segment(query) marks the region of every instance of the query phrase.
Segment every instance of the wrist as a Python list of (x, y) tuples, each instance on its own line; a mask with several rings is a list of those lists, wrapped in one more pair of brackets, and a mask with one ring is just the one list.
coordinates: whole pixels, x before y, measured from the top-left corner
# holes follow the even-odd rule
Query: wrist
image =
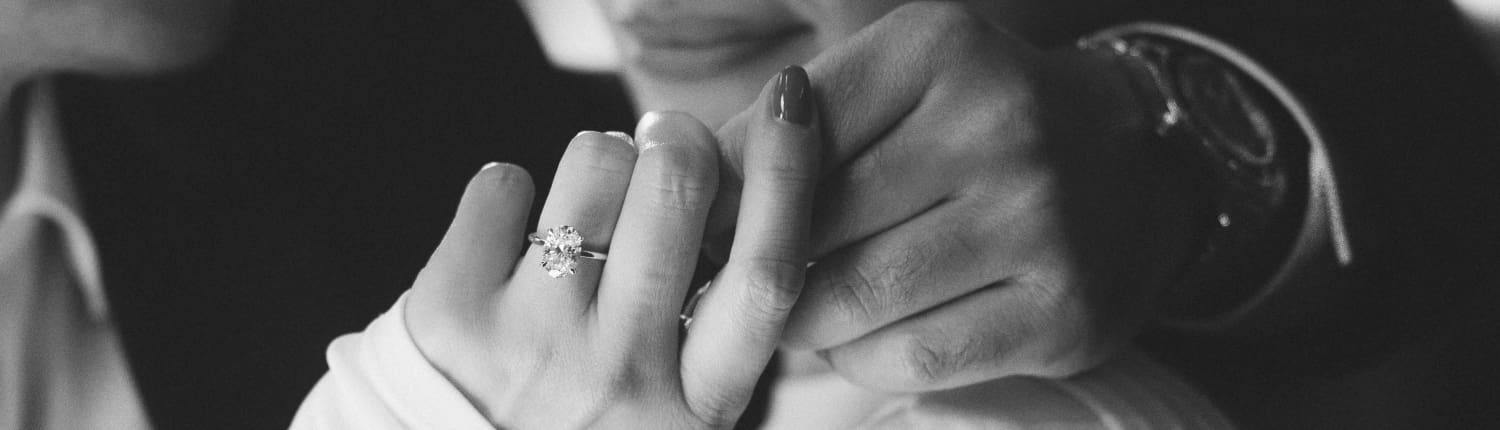
[(1164, 143), (1158, 129), (1164, 101), (1154, 89), (1149, 74), (1132, 61), (1106, 52), (1066, 48), (1049, 52), (1053, 68), (1049, 76), (1059, 77), (1052, 86), (1058, 88), (1058, 99), (1067, 100), (1070, 108), (1060, 110), (1069, 118), (1067, 125), (1051, 128), (1066, 130), (1086, 130), (1087, 135), (1062, 136), (1078, 147), (1068, 162), (1085, 170), (1116, 172), (1111, 176), (1088, 180), (1115, 184), (1094, 184), (1113, 206), (1101, 208), (1094, 222), (1104, 222), (1121, 231), (1108, 235), (1133, 250), (1123, 263), (1125, 272), (1114, 276), (1115, 280), (1131, 279), (1147, 296), (1154, 297), (1166, 286), (1176, 281), (1202, 244), (1211, 210), (1205, 202), (1210, 198), (1202, 184), (1208, 181), (1206, 172), (1184, 151)]

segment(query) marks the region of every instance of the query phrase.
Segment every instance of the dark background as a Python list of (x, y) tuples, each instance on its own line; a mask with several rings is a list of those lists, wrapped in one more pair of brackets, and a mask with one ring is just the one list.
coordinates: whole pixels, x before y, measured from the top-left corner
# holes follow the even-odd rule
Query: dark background
[(619, 85), (608, 78), (564, 75), (548, 67), (517, 5), (509, 1), (263, 1), (243, 1), (235, 32), (222, 53), (199, 69), (148, 80), (102, 81), (70, 77), (63, 84), (66, 128), (89, 219), (100, 246), (108, 293), (143, 397), (157, 428), (284, 428), (304, 395), (326, 368), (322, 351), (336, 335), (360, 330), (408, 287), (445, 230), (467, 179), (487, 161), (509, 161), (528, 168), (543, 191), (568, 140), (580, 129), (631, 131), (634, 121)]

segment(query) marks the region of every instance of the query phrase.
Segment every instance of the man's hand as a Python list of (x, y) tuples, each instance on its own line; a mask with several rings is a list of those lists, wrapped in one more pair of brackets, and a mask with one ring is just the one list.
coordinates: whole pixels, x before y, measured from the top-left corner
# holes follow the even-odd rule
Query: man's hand
[[(1009, 35), (955, 3), (921, 2), (902, 6), (807, 64), (824, 117), (824, 172), (814, 213), (812, 254), (817, 264), (810, 269), (806, 289), (788, 324), (783, 347), (817, 350), (846, 378), (874, 388), (900, 391), (942, 389), (1014, 374), (1064, 376), (1092, 367), (1132, 337), (1144, 320), (1153, 295), (1187, 258), (1187, 202), (1165, 154), (1152, 143), (1126, 68), (1110, 58), (1069, 50), (1045, 53)], [(750, 111), (730, 120), (718, 133), (726, 156), (725, 189), (731, 189)], [(733, 204), (719, 205), (711, 229), (726, 230)], [(710, 237), (710, 253), (723, 237)]]

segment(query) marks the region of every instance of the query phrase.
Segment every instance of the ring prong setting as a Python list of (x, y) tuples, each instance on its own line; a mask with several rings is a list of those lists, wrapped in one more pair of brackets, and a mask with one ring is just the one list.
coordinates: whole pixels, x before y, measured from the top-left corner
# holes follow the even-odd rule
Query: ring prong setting
[(564, 278), (575, 274), (578, 263), (578, 257), (582, 250), (583, 237), (572, 226), (561, 225), (548, 230), (541, 246), (543, 251), (541, 266), (552, 278)]

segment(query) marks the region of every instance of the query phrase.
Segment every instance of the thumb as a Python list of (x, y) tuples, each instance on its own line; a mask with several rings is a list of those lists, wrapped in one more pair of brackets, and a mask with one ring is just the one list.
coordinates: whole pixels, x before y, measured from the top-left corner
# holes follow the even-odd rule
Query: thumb
[(804, 284), (813, 192), (817, 182), (820, 150), (816, 108), (805, 70), (793, 65), (782, 71), (762, 92), (748, 126), (744, 151), (744, 188), (736, 222), (738, 229), (726, 266), (705, 295), (683, 344), (682, 363), (683, 389), (690, 406), (700, 416), (713, 421), (732, 421), (743, 409), (759, 377), (778, 344), (783, 326)]

